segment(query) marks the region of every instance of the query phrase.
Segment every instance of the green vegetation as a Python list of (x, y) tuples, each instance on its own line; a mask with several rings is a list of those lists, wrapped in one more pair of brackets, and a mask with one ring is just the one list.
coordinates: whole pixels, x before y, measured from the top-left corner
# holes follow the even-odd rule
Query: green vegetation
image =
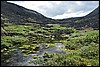
[(99, 64), (99, 31), (97, 30), (92, 30), (88, 32), (83, 33), (85, 34), (84, 35), (78, 32), (78, 34), (76, 33), (70, 34), (73, 36), (71, 36), (67, 39), (64, 41), (64, 46), (65, 44), (66, 49), (63, 50), (66, 50), (67, 54), (58, 54), (54, 53), (56, 54), (51, 54), (47, 53), (45, 54), (44, 59), (40, 59), (37, 61), (35, 62), (38, 63), (43, 64), (45, 66), (98, 66)]
[(12, 3), (9, 3), (5, 1), (1, 1), (1, 66), (22, 66), (26, 65), (27, 66), (31, 65), (35, 66), (35, 64), (40, 66), (99, 66), (99, 7), (98, 7), (93, 11), (87, 15), (82, 17), (76, 17), (61, 19), (54, 19), (46, 17), (36, 11), (28, 9), (25, 8)]
[(21, 49), (21, 52), (25, 55), (23, 56), (27, 56), (31, 53), (33, 53), (37, 51), (37, 49), (38, 45), (44, 43), (48, 44), (49, 45), (45, 46), (46, 49), (52, 47), (53, 47), (57, 44), (54, 43), (57, 43), (62, 42), (65, 47), (65, 48), (62, 49), (66, 51), (66, 54), (50, 53), (45, 53), (44, 58), (42, 59), (37, 56), (33, 56), (33, 59), (38, 59), (34, 61), (29, 62), (39, 64), (45, 66), (99, 66), (99, 32), (98, 30), (94, 30), (91, 28), (83, 30), (77, 30), (73, 28), (62, 27), (61, 25), (57, 24), (46, 24), (50, 27), (44, 26), (44, 27), (39, 24), (26, 23), (24, 24), (16, 25), (9, 23), (5, 23), (3, 27), (1, 27), (2, 32), (0, 33), (2, 34), (1, 39), (1, 52), (2, 62), (10, 62), (10, 61), (5, 59), (5, 55), (6, 57), (9, 53), (15, 51), (13, 50)]
[(54, 47), (56, 45), (54, 44), (48, 44), (48, 46), (46, 48)]
[(38, 56), (33, 56), (34, 59), (38, 58)]

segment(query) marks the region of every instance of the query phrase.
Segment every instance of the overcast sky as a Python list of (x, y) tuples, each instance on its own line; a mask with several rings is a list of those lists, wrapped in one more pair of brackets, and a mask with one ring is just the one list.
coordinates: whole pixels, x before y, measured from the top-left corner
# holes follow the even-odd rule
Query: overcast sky
[(74, 17), (78, 17), (87, 15), (89, 13), (95, 9), (99, 6), (99, 1), (9, 1), (7, 2), (11, 2), (19, 5), (29, 9), (34, 10), (42, 14), (47, 17), (55, 19), (60, 19)]

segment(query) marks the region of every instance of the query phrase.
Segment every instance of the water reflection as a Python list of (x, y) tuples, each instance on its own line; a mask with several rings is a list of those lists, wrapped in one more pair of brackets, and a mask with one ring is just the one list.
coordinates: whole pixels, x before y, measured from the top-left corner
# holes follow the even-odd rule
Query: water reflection
[(14, 51), (10, 53), (9, 52), (10, 58), (8, 60), (10, 61), (8, 62), (4, 62), (6, 63), (1, 62), (1, 66), (39, 66), (37, 63), (37, 65), (33, 63), (30, 64), (29, 62), (32, 60), (36, 60), (38, 59), (33, 59), (32, 55), (33, 57), (34, 55), (40, 57), (38, 58), (43, 58), (45, 52), (51, 53), (55, 53), (66, 54), (66, 51), (60, 49), (65, 47), (64, 46), (64, 45), (61, 44), (63, 43), (55, 43), (57, 44), (53, 47), (47, 48), (44, 47), (48, 45), (47, 44), (41, 45), (40, 43), (39, 48), (35, 53), (32, 53), (27, 56), (24, 56), (24, 53), (22, 53), (21, 49), (16, 48), (18, 49)]

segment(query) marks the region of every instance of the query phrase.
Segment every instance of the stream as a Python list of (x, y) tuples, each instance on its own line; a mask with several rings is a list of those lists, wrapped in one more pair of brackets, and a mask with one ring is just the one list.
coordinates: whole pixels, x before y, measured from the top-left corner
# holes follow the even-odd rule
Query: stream
[[(16, 50), (11, 53), (8, 54), (12, 56), (8, 59), (10, 61), (8, 62), (1, 62), (1, 66), (39, 66), (39, 64), (35, 65), (37, 64), (31, 63), (32, 64), (28, 63), (33, 60), (37, 60), (38, 59), (34, 59), (32, 56), (36, 55), (37, 56), (40, 58), (43, 58), (45, 52), (51, 53), (55, 53), (66, 54), (66, 51), (62, 50), (61, 49), (61, 48), (65, 48), (63, 44), (61, 43), (55, 43), (57, 44), (53, 47), (47, 48), (41, 48), (37, 51), (34, 53), (27, 55), (29, 56), (24, 56), (24, 53), (21, 52), (21, 49), (16, 48), (18, 49)], [(40, 47), (41, 47), (41, 46), (40, 45)]]

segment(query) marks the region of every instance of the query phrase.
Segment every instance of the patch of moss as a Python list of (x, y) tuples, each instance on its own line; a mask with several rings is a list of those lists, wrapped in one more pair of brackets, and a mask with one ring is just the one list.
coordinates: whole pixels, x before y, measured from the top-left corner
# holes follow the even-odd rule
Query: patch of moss
[(37, 56), (33, 56), (34, 59), (37, 59), (39, 57)]
[(56, 45), (54, 44), (48, 44), (46, 48), (54, 47)]

